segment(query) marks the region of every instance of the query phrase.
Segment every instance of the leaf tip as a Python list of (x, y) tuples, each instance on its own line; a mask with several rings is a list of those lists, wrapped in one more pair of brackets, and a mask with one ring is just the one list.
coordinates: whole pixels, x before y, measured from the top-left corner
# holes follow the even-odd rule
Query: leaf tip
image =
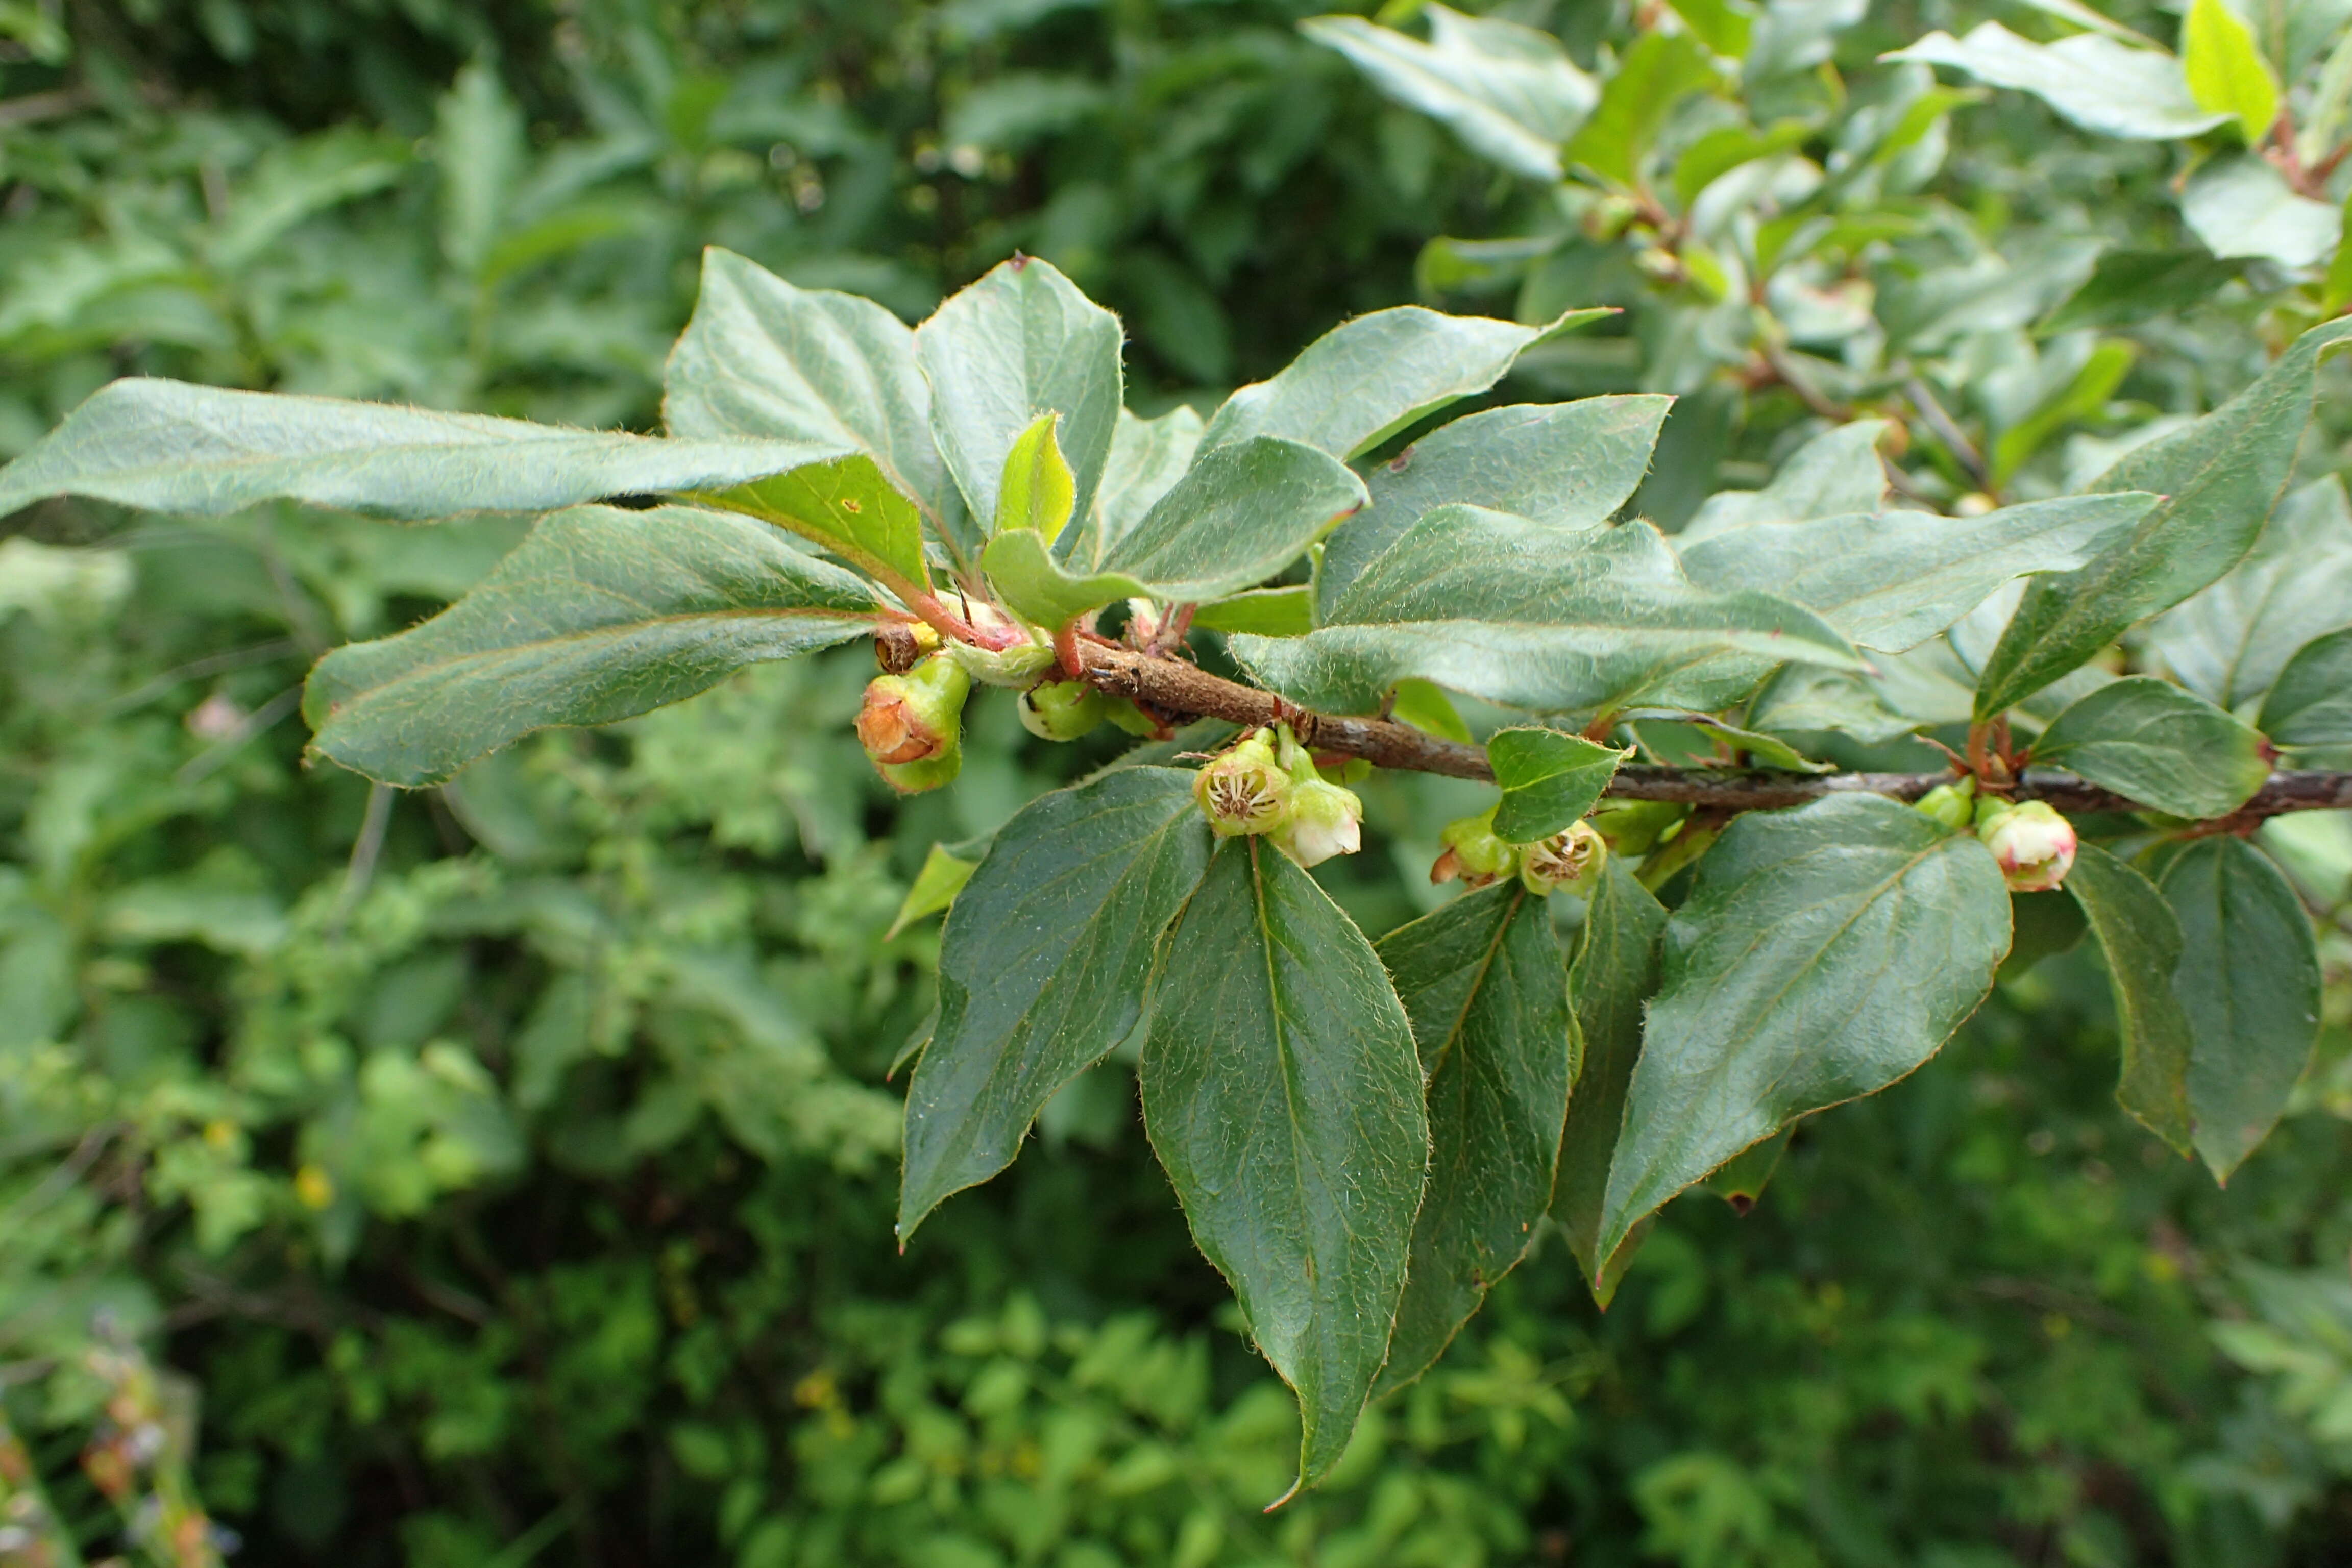
[(1262, 1513), (1270, 1514), (1279, 1510), (1298, 1495), (1306, 1483), (1303, 1472), (1284, 1493), (1264, 1507)]

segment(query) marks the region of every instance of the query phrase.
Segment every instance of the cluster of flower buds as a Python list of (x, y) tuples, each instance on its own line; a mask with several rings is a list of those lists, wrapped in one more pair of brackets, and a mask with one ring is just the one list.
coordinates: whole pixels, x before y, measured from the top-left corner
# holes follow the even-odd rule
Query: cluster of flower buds
[(1978, 798), (1973, 777), (1964, 777), (1927, 793), (1915, 807), (1956, 832), (1972, 828), (2000, 865), (2010, 890), (2022, 892), (2054, 890), (2062, 886), (2075, 859), (2079, 842), (2071, 823), (2044, 802), (2013, 803), (1992, 796)]
[(1311, 867), (1339, 854), (1354, 854), (1360, 847), (1361, 802), (1349, 789), (1327, 778), (1285, 725), (1253, 731), (1200, 770), (1193, 782), (1194, 797), (1217, 837), (1267, 836), (1276, 847), (1303, 867)]
[(954, 658), (937, 652), (921, 658), (904, 675), (883, 675), (870, 682), (855, 724), (861, 742), (883, 778), (900, 793), (918, 793), (950, 783), (961, 770), (961, 719), (972, 680)]
[(1528, 891), (1541, 896), (1560, 889), (1584, 897), (1595, 886), (1610, 855), (1610, 844), (1591, 821), (1580, 820), (1563, 830), (1528, 844), (1513, 844), (1494, 832), (1495, 807), (1486, 813), (1452, 821), (1440, 833), (1445, 847), (1431, 869), (1431, 881), (1439, 884), (1457, 879), (1475, 889), (1515, 874)]

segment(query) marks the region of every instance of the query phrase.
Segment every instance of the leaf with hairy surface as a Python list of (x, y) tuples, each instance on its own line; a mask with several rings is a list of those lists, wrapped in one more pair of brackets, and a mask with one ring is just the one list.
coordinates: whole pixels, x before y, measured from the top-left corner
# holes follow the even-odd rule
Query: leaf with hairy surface
[(31, 449), (0, 472), (0, 517), (44, 498), (68, 494), (194, 516), (222, 517), (272, 500), (290, 500), (406, 521), (427, 521), (471, 512), (540, 511), (614, 496), (725, 489), (841, 456), (844, 447), (831, 441), (667, 439), (559, 428), (517, 420), (332, 398), (229, 391), (159, 379), (131, 377), (100, 388)]
[(1383, 937), (1375, 946), (1412, 1024), (1424, 1074), (1432, 1152), (1427, 1191), (1414, 1226), (1407, 1282), (1375, 1396), (1414, 1381), (1435, 1361), (1490, 1289), (1524, 1255), (1549, 1205), (1578, 1052), (1568, 997), (1566, 965), (1546, 902), (1508, 879), (1468, 895)]
[(1191, 771), (1139, 766), (1041, 796), (1008, 821), (952, 903), (940, 942), (939, 1019), (908, 1089), (898, 1232), (903, 1241), (945, 1196), (988, 1179), (1011, 1163), (1035, 1117), (1055, 1093), (1128, 1037), (1142, 1015), (1156, 942), (1195, 888), (1208, 862), (1210, 835), (1192, 802)]
[(2153, 677), (2137, 676), (2114, 681), (2089, 693), (2061, 712), (2033, 746), (2033, 763), (2060, 767), (2161, 812), (2195, 818), (2222, 816), (2245, 803), (2268, 777), (2272, 769), (2263, 753), (2263, 736), (2225, 711), (2173, 684)]
[(1772, 1136), (1792, 1118), (1880, 1090), (1916, 1069), (1944, 1043), (1986, 995), (2011, 938), (2009, 898), (1997, 862), (1971, 835), (1955, 835), (1911, 807), (1877, 796), (1844, 795), (1787, 811), (1747, 814), (1732, 821), (1698, 865), (1695, 889), (1666, 926), (1661, 990), (1650, 1007), (1593, 1252), (1605, 1259), (1641, 1219), (1749, 1146)]
[(2277, 866), (2245, 839), (2218, 835), (2191, 841), (2165, 861), (2158, 887), (2179, 925), (2183, 948), (2171, 984), (2188, 1022), (2191, 1047), (2185, 1083), (2196, 1151), (2222, 1183), (2274, 1127), (2312, 1053), (2320, 1025), (2322, 975), (2315, 937), (2299, 895)]
[(1133, 529), (1190, 468), (1205, 426), (1200, 416), (1188, 405), (1181, 405), (1149, 421), (1121, 408), (1092, 513), (1083, 515), (1067, 553), (1069, 561), (1080, 570), (1098, 566), (1106, 552)]
[(1147, 1128), (1202, 1251), (1233, 1285), (1254, 1342), (1299, 1397), (1303, 1428), (1299, 1486), (1319, 1481), (1339, 1459), (1386, 1356), (1427, 1170), (1429, 1138), (1421, 1068), (1407, 1017), (1372, 946), (1306, 872), (1256, 837), (1221, 844), (1202, 883), (1167, 938), (1139, 1072)]
[(845, 570), (799, 552), (766, 526), (736, 515), (676, 507), (635, 511), (582, 506), (544, 517), (521, 545), (457, 604), (409, 632), (331, 651), (311, 671), (303, 704), (317, 752), (378, 781), (411, 786), (443, 782), (472, 760), (541, 727), (608, 723), (693, 696), (748, 664), (793, 657), (871, 632), (877, 616), (872, 589)]
[(1601, 798), (1619, 764), (1630, 754), (1565, 732), (1538, 728), (1515, 728), (1497, 731), (1487, 742), (1488, 760), (1503, 795), (1494, 816), (1494, 832), (1508, 843), (1530, 843), (1563, 830), (1589, 813)]

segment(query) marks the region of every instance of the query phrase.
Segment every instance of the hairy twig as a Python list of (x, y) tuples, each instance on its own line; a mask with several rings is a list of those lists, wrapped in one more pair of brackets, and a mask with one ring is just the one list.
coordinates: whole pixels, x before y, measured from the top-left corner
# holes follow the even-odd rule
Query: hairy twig
[[(1494, 777), (1483, 748), (1437, 737), (1391, 720), (1325, 715), (1303, 710), (1269, 692), (1222, 679), (1181, 659), (1154, 658), (1128, 648), (1087, 642), (1080, 647), (1086, 679), (1102, 689), (1175, 716), (1216, 718), (1250, 727), (1288, 721), (1305, 746), (1366, 759), (1375, 765), (1490, 782)], [(1834, 773), (1815, 774), (1768, 770), (1694, 770), (1639, 764), (1620, 767), (1607, 792), (1614, 797), (1673, 802), (1727, 811), (1786, 807), (1838, 794), (1873, 793), (1912, 801), (1956, 776), (1951, 771), (1924, 773)], [(2313, 809), (2352, 809), (2352, 773), (2281, 772), (2234, 814), (2204, 826), (2208, 831), (2231, 831), (2284, 813)], [(2013, 799), (2043, 801), (2065, 812), (2137, 811), (2136, 803), (2068, 774), (2028, 770), (2009, 793)]]

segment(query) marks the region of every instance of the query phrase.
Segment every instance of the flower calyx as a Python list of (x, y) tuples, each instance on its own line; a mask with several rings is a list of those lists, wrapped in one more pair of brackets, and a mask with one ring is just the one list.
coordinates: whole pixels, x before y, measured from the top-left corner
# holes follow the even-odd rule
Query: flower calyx
[(1451, 821), (1441, 830), (1440, 840), (1445, 847), (1431, 868), (1430, 879), (1434, 885), (1460, 879), (1469, 888), (1480, 888), (1519, 870), (1521, 847), (1507, 842), (1494, 833), (1493, 823), (1496, 808), (1491, 807), (1485, 813)]
[(1580, 820), (1569, 828), (1524, 847), (1519, 872), (1521, 883), (1530, 892), (1540, 896), (1560, 891), (1589, 897), (1604, 869), (1610, 851), (1602, 836), (1589, 821)]
[(901, 793), (916, 793), (949, 784), (961, 769), (961, 715), (971, 689), (970, 678), (954, 659), (940, 653), (921, 658), (905, 675), (883, 675), (869, 683), (855, 724), (860, 742), (884, 779)]
[(1289, 823), (1294, 779), (1279, 761), (1270, 731), (1263, 730), (1253, 732), (1203, 766), (1193, 777), (1194, 798), (1218, 837), (1276, 833)]
[(2009, 889), (2014, 892), (2047, 891), (2060, 888), (2075, 859), (2079, 842), (2072, 824), (2044, 802), (2033, 801), (2018, 804), (1987, 798), (1978, 805), (1976, 832), (1999, 863)]

